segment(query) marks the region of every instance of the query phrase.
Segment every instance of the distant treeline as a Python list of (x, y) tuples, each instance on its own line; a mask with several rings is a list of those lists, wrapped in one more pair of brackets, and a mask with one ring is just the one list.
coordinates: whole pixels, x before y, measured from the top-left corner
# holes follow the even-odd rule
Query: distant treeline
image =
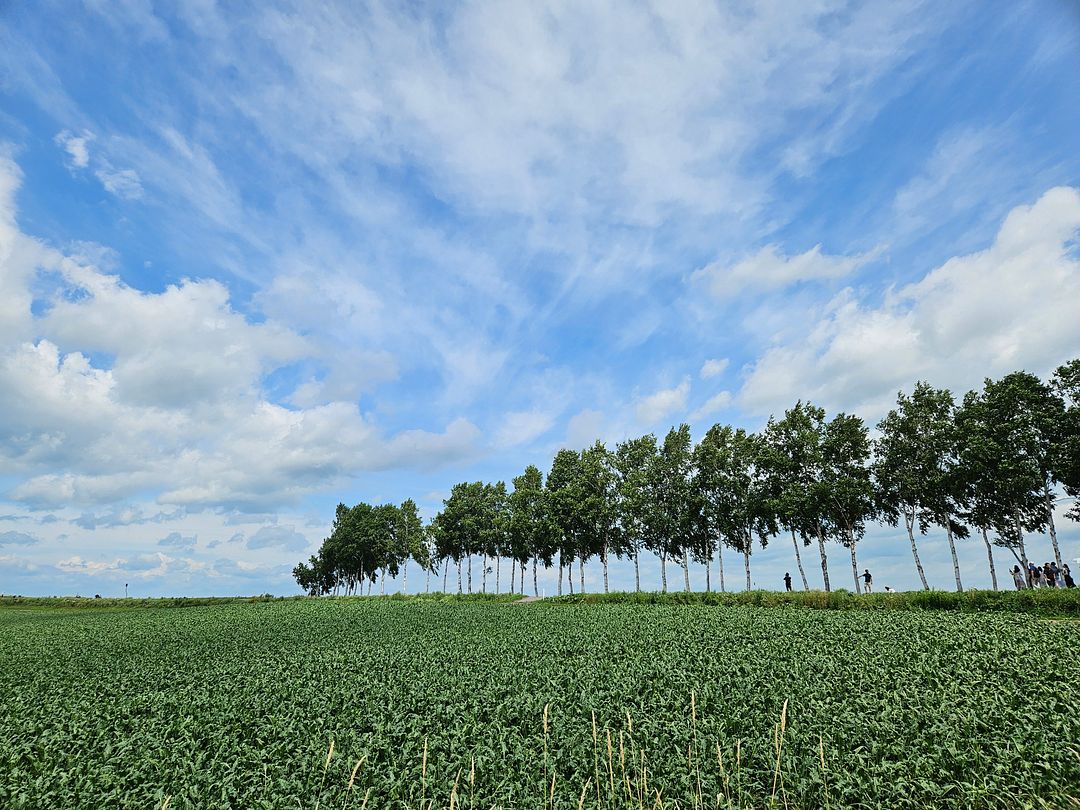
[[(856, 551), (869, 523), (903, 524), (922, 587), (929, 589), (916, 540), (930, 532), (944, 534), (951, 553), (956, 590), (963, 590), (955, 542), (974, 533), (985, 545), (994, 590), (999, 589), (991, 545), (1009, 549), (1023, 572), (1029, 568), (1025, 534), (1047, 532), (1057, 568), (1063, 568), (1053, 512), (1059, 486), (1075, 501), (1080, 492), (1080, 358), (1059, 367), (1048, 382), (1022, 370), (991, 381), (956, 402), (951, 392), (920, 381), (911, 393), (899, 392), (896, 407), (880, 421), (875, 441), (861, 417), (841, 412), (828, 419), (823, 409), (801, 400), (757, 434), (717, 423), (695, 447), (686, 423), (671, 429), (661, 442), (652, 433), (607, 447), (599, 441), (581, 451), (559, 450), (546, 477), (532, 464), (510, 482), (455, 484), (441, 511), (425, 526), (412, 499), (400, 504), (337, 506), (332, 532), (315, 556), (293, 569), (298, 584), (310, 594), (357, 593), (387, 574), (406, 577), (410, 559), (426, 573), (426, 592), (440, 571), (445, 592), (450, 567), (456, 567), (456, 592), (473, 591), (472, 557), (482, 557), (480, 590), (486, 593), (494, 559), (495, 592), (501, 591), (504, 559), (509, 565), (509, 590), (523, 593), (529, 564), (534, 594), (538, 593), (537, 568), (559, 566), (558, 591), (573, 593), (573, 567), (577, 564), (581, 593), (585, 588), (584, 564), (599, 557), (606, 591), (611, 556), (634, 561), (636, 589), (640, 591), (640, 556), (645, 550), (659, 557), (663, 591), (668, 591), (668, 562), (679, 564), (687, 592), (691, 563), (705, 566), (706, 590), (711, 592), (714, 561), (721, 591), (726, 590), (723, 549), (740, 554), (748, 591), (752, 549), (789, 538), (804, 591), (809, 589), (801, 549), (816, 545), (825, 592), (832, 590), (825, 544), (837, 542), (849, 550), (855, 593), (862, 592)], [(1074, 503), (1067, 517), (1080, 521), (1080, 508)]]

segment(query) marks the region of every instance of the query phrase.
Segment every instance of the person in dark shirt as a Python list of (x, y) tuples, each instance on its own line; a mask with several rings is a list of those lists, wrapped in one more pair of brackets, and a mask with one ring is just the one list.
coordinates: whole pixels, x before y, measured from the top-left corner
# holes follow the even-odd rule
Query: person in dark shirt
[(864, 581), (864, 593), (872, 593), (872, 576), (868, 570), (869, 569), (864, 569), (864, 573), (862, 577)]
[(1044, 577), (1046, 580), (1048, 587), (1057, 588), (1060, 584), (1060, 572), (1055, 562), (1047, 562), (1044, 566)]
[(789, 572), (786, 572), (784, 576), (784, 581), (787, 593), (792, 591), (792, 579)]
[(1075, 588), (1075, 583), (1068, 564), (1063, 564), (1062, 569), (1062, 578), (1064, 583), (1064, 587), (1069, 588)]

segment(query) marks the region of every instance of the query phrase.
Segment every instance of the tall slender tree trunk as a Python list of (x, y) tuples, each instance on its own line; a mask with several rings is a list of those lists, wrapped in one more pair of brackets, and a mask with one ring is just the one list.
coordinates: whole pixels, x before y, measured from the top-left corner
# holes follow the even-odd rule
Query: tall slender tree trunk
[(472, 595), (472, 573), (471, 558), (471, 554), (467, 556), (467, 586), (468, 594)]
[[(496, 555), (496, 592), (497, 596), (500, 592), (500, 577), (501, 559), (501, 555)], [(511, 593), (512, 591), (512, 585), (511, 587)]]
[(856, 549), (856, 543), (852, 531), (848, 531), (850, 557), (856, 594), (862, 594), (859, 575), (857, 568)]
[(488, 555), (485, 553), (482, 558), (482, 574), (481, 578), (482, 582), (482, 593), (486, 594), (486, 580), (488, 569)]
[(661, 554), (660, 559), (661, 563), (662, 583), (662, 592), (665, 593), (667, 592), (666, 559), (666, 556)]
[(640, 592), (641, 588), (640, 577), (640, 549), (635, 548), (634, 553), (635, 579), (635, 592)]
[(430, 593), (431, 571), (431, 561), (429, 557), (426, 568), (426, 575), (425, 594)]
[(725, 578), (722, 554), (722, 549), (723, 545), (722, 541), (718, 541), (717, 551), (718, 567), (720, 582), (721, 592), (726, 592)]
[(1020, 556), (1025, 579), (1029, 588), (1034, 586), (1029, 577), (1029, 562), (1026, 551), (1024, 540), (1022, 524), (1020, 520), (1019, 511), (1014, 505), (1012, 510), (1015, 529), (1017, 533), (1017, 538), (1020, 549)]
[(803, 586), (804, 591), (809, 591), (808, 583), (801, 559), (801, 555), (799, 545), (794, 528), (791, 526), (791, 533), (797, 566)]
[(947, 537), (953, 565), (956, 588), (958, 592), (963, 592), (958, 559), (955, 546), (955, 539), (951, 530), (951, 526), (948, 517), (946, 517), (946, 527)]
[(746, 583), (746, 590), (748, 593), (751, 589), (750, 555), (750, 541), (748, 540), (743, 550), (744, 564)]
[(450, 566), (449, 565), (450, 559), (449, 555), (444, 558), (444, 570), (442, 588), (442, 593), (447, 594), (447, 579)]
[(601, 550), (601, 559), (603, 568), (604, 588), (604, 592), (605, 594), (609, 592), (609, 567), (606, 541)]
[(402, 582), (401, 593), (407, 593), (407, 581), (408, 561), (407, 557), (403, 563), (402, 572)]
[(510, 593), (513, 594), (515, 590), (515, 583), (517, 567), (517, 563), (516, 559), (512, 561), (511, 574)]
[(684, 548), (683, 553), (682, 566), (684, 574), (684, 582), (685, 592), (690, 593), (689, 566), (689, 554), (688, 549)]
[(525, 582), (526, 574), (526, 562), (524, 561), (520, 563), (520, 575), (519, 594), (524, 595)]
[[(534, 590), (534, 596), (538, 597), (539, 595), (538, 589), (537, 570), (537, 561), (535, 556), (532, 561), (532, 567)], [(524, 577), (524, 571), (523, 574)]]
[(569, 594), (573, 596), (573, 581), (572, 576), (573, 558), (569, 558), (567, 565), (567, 581)]
[(831, 591), (830, 584), (827, 559), (823, 534), (820, 522), (817, 527), (817, 536), (823, 579), (824, 589), (827, 593)]
[(981, 527), (981, 532), (987, 552), (989, 566), (992, 582), (992, 587), (994, 591), (998, 590), (995, 565), (992, 553), (992, 547), (987, 535), (986, 527)]
[(374, 579), (373, 577), (368, 580), (367, 586), (368, 584), (367, 591), (367, 596), (371, 597), (371, 592), (373, 584)]
[(1063, 569), (1063, 564), (1061, 556), (1056, 532), (1056, 528), (1053, 515), (1053, 497), (1049, 486), (1044, 487), (1044, 496), (1046, 508), (1048, 524), (1048, 531), (1051, 541), (1056, 564), (1059, 571)]
[(560, 554), (560, 558), (558, 576), (557, 595), (562, 597), (563, 591), (563, 563)]
[(583, 594), (586, 592), (585, 572), (584, 564), (585, 566), (585, 558), (583, 557), (579, 562), (580, 584), (580, 593)]
[(925, 572), (918, 554), (916, 542), (913, 530), (915, 519), (914, 513), (909, 513), (905, 508), (904, 517), (913, 556), (922, 585), (923, 590), (929, 590), (929, 586), (926, 579)]
[(460, 596), (462, 593), (462, 569), (461, 560), (459, 557), (456, 562), (457, 562), (457, 591)]
[(707, 553), (705, 562), (706, 586), (706, 593), (711, 593), (711, 558), (712, 552), (710, 547)]

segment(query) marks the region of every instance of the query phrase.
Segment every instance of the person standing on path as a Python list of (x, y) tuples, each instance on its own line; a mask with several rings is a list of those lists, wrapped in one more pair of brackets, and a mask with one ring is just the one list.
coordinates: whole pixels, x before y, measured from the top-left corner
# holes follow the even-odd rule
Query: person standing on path
[(864, 592), (868, 594), (872, 592), (872, 576), (868, 570), (869, 569), (864, 569), (864, 573), (862, 577), (864, 581)]
[(786, 572), (784, 576), (784, 581), (787, 593), (792, 591), (792, 579), (790, 573)]
[(1016, 589), (1017, 590), (1023, 590), (1026, 586), (1023, 574), (1019, 566), (1014, 566), (1012, 570), (1012, 575)]
[(1077, 584), (1072, 578), (1072, 571), (1069, 570), (1069, 563), (1062, 564), (1062, 580), (1065, 584), (1066, 588), (1076, 588)]

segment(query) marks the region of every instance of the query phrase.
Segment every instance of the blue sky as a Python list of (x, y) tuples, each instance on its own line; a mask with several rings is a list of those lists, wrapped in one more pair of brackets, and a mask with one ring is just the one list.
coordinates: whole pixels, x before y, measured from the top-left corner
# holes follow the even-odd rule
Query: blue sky
[[(294, 592), (288, 571), (324, 537), (336, 502), (416, 499), (429, 517), (456, 480), (509, 480), (531, 462), (546, 470), (555, 451), (690, 423), (696, 438), (717, 421), (755, 429), (802, 397), (876, 421), (917, 378), (962, 392), (1019, 367), (1043, 375), (1080, 351), (1080, 135), (1080, 10), (1065, 0), (1000, 3), (603, 4), (519, 3), (410, 4), (86, 2), (7, 4), (0, 11), (0, 591), (10, 593), (179, 593)], [(906, 589), (918, 583), (902, 531), (873, 527), (859, 552), (880, 583)], [(792, 565), (790, 544), (779, 543), (755, 555), (754, 582), (772, 588)], [(922, 549), (934, 585), (951, 586), (945, 541), (931, 532)], [(989, 584), (982, 544), (961, 545), (965, 585)], [(1066, 558), (1080, 557), (1080, 530), (1058, 519)], [(847, 585), (845, 550), (831, 551), (832, 580)], [(632, 568), (616, 565), (615, 585), (632, 585)], [(1050, 559), (1048, 542), (1033, 537), (1033, 557)]]

